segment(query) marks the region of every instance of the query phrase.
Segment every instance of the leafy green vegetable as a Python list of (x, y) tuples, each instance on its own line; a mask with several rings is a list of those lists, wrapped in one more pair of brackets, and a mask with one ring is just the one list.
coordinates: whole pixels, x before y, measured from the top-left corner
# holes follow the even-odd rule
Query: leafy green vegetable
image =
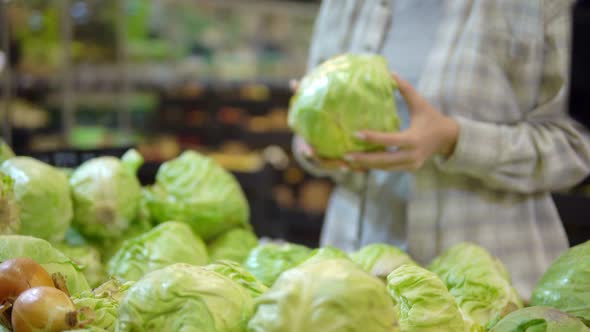
[(177, 158), (161, 165), (156, 176), (156, 184), (151, 188), (148, 200), (148, 205), (153, 218), (158, 222), (173, 220), (187, 223), (201, 238), (208, 241), (235, 227), (249, 227), (249, 205), (239, 184), (232, 175), (211, 159), (191, 151), (187, 151)]
[(0, 234), (17, 234), (20, 229), (20, 218), (18, 206), (15, 197), (13, 188), (14, 182), (10, 177), (1, 172), (0, 173)]
[(92, 287), (96, 287), (106, 280), (106, 272), (101, 260), (100, 252), (94, 246), (88, 245), (73, 246), (63, 243), (57, 243), (53, 245), (81, 268), (88, 283)]
[[(419, 332), (434, 331), (440, 332), (451, 331), (477, 331), (477, 329), (466, 329), (462, 314), (459, 309), (455, 300), (441, 280), (433, 273), (414, 264), (410, 263), (396, 268), (387, 278), (387, 288), (396, 305), (401, 331), (408, 332)], [(485, 331), (481, 327), (479, 331)]]
[(254, 303), (249, 293), (242, 287), (228, 278), (216, 272), (208, 270), (203, 267), (181, 264), (175, 264), (165, 268), (151, 272), (132, 286), (121, 301), (119, 307), (119, 319), (117, 327), (117, 332), (146, 331), (188, 331), (211, 332), (243, 332), (252, 313)]
[(252, 250), (249, 255), (244, 264), (247, 270), (251, 273), (266, 286), (270, 287), (278, 277), (283, 272), (298, 265), (308, 258), (311, 253), (311, 249), (301, 245), (286, 243), (288, 244), (276, 244), (271, 243), (260, 245)]
[(248, 332), (319, 332), (354, 331), (389, 332), (398, 331), (394, 307), (383, 283), (362, 270), (351, 261), (344, 259), (330, 259), (310, 264), (305, 264), (285, 272), (279, 277), (270, 290), (256, 300), (256, 311), (248, 325)]
[(385, 58), (375, 55), (360, 55), (344, 54), (328, 60), (305, 76), (291, 101), (288, 122), (290, 127), (310, 144), (319, 156), (329, 158), (341, 158), (347, 153), (357, 151), (367, 151), (383, 149), (383, 147), (361, 141), (354, 136), (358, 130), (373, 130), (385, 132), (394, 132), (400, 129), (400, 120), (397, 114), (394, 98), (394, 92), (397, 88), (397, 84), (392, 78)]
[(243, 263), (250, 251), (258, 245), (258, 240), (255, 234), (251, 230), (239, 228), (236, 228), (224, 233), (212, 241), (208, 246), (208, 251), (210, 255), (211, 261), (224, 260), (232, 260), (239, 263)]
[(90, 289), (80, 267), (74, 262), (48, 242), (44, 240), (28, 236), (16, 235), (0, 235), (0, 262), (19, 257), (27, 257), (34, 260), (46, 269), (52, 275), (58, 273), (64, 277), (70, 294), (74, 295)]
[(129, 150), (120, 161), (118, 158), (108, 156), (95, 158), (87, 161), (77, 168), (71, 176), (70, 181), (73, 193), (74, 207), (74, 225), (84, 236), (98, 238), (117, 238), (128, 228), (132, 220), (136, 218), (138, 211), (141, 194), (141, 186), (136, 176), (136, 172), (143, 162), (142, 158), (133, 150)]
[(306, 264), (320, 262), (324, 260), (340, 258), (339, 259), (349, 259), (347, 254), (341, 250), (335, 247), (329, 246), (320, 248), (314, 249), (306, 260), (301, 264)]
[(112, 332), (114, 331), (118, 317), (119, 302), (133, 284), (133, 282), (125, 282), (115, 279), (111, 279), (98, 287), (92, 291), (86, 291), (73, 298), (74, 303), (78, 309), (85, 308), (89, 308), (93, 313), (93, 319), (90, 328), (101, 329)]
[(532, 305), (550, 306), (575, 316), (581, 319), (590, 327), (590, 241), (583, 243), (571, 248), (559, 257), (548, 269), (538, 283), (532, 297)]
[(511, 313), (504, 318), (489, 331), (492, 332), (590, 332), (590, 328), (586, 327), (581, 321), (574, 317), (553, 308), (537, 306), (525, 308)]
[(482, 247), (469, 243), (461, 243), (450, 248), (432, 262), (429, 269), (437, 274), (443, 281), (456, 300), (460, 308), (479, 325), (486, 326), (489, 322), (510, 312), (522, 307), (522, 303), (516, 291), (512, 286), (507, 275), (506, 270), (500, 262)]
[(374, 276), (385, 280), (389, 274), (397, 268), (405, 264), (416, 264), (405, 252), (398, 248), (390, 245), (377, 243), (368, 245), (351, 255), (351, 259), (362, 268)]
[(11, 177), (14, 181), (14, 192), (20, 212), (21, 225), (20, 234), (29, 235), (55, 242), (62, 241), (72, 221), (73, 211), (69, 185), (66, 176), (54, 167), (29, 157), (15, 157), (4, 162), (0, 167), (0, 171)]
[(4, 161), (9, 159), (15, 157), (15, 155), (11, 148), (2, 140), (0, 138), (0, 163), (4, 162)]
[(207, 263), (208, 259), (205, 245), (201, 239), (194, 235), (190, 228), (185, 223), (175, 222), (166, 222), (143, 234), (125, 241), (120, 249), (108, 263), (108, 270), (111, 275), (127, 280), (138, 280), (147, 273), (175, 263), (184, 263), (196, 265), (203, 265)]
[(248, 291), (253, 298), (257, 298), (268, 290), (268, 288), (242, 266), (234, 261), (220, 260), (212, 264), (205, 266), (205, 269), (217, 272), (229, 278), (243, 287)]

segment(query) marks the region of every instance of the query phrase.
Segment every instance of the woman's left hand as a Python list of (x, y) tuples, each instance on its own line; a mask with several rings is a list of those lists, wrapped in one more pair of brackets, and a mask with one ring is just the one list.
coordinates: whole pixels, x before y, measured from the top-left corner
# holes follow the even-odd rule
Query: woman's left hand
[(401, 132), (391, 133), (368, 131), (362, 131), (357, 133), (358, 138), (367, 142), (387, 146), (387, 151), (364, 153), (353, 153), (346, 155), (345, 159), (355, 168), (364, 169), (377, 169), (393, 171), (414, 171), (420, 169), (428, 159), (436, 155), (448, 157), (453, 153), (459, 134), (459, 125), (456, 120), (439, 112), (406, 81), (394, 74), (393, 78), (397, 81), (400, 92), (408, 105), (411, 120), (409, 129)]

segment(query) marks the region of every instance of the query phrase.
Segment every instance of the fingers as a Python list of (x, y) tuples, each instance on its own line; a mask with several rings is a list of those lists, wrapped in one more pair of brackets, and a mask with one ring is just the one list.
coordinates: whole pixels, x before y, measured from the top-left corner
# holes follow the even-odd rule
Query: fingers
[(361, 153), (351, 153), (344, 158), (353, 165), (362, 168), (371, 168), (388, 169), (397, 165), (412, 164), (417, 159), (412, 150), (400, 150), (395, 152), (383, 152)]
[(409, 82), (402, 78), (396, 73), (392, 73), (393, 79), (397, 82), (399, 90), (409, 107), (411, 111), (416, 109), (420, 107), (425, 101), (425, 100), (418, 92)]
[(293, 79), (289, 81), (289, 86), (292, 92), (296, 92), (298, 90), (299, 86), (299, 81), (295, 79)]
[(393, 133), (372, 131), (364, 130), (366, 131), (361, 131), (356, 134), (357, 138), (363, 141), (368, 143), (372, 143), (378, 145), (398, 147), (398, 148), (405, 147), (409, 147), (414, 145), (415, 141), (414, 137), (408, 132), (403, 132)]

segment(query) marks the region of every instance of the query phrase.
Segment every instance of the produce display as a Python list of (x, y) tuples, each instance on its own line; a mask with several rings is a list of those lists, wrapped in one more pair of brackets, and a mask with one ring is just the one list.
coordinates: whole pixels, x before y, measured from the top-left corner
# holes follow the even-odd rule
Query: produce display
[[(64, 171), (28, 158), (12, 157), (2, 163), (0, 177), (0, 332), (49, 331), (123, 332), (127, 331), (278, 332), (414, 332), (431, 331), (484, 332), (589, 332), (590, 292), (590, 241), (572, 248), (555, 261), (540, 281), (532, 295), (532, 306), (526, 307), (511, 284), (510, 275), (502, 263), (487, 250), (472, 243), (461, 243), (449, 248), (427, 266), (421, 266), (401, 249), (382, 243), (368, 245), (355, 252), (345, 252), (335, 247), (311, 248), (299, 244), (280, 241), (259, 240), (249, 226), (248, 207), (241, 189), (233, 176), (212, 160), (193, 152), (188, 152), (160, 167), (156, 184), (143, 188), (138, 185), (136, 172), (142, 158), (133, 150), (121, 158), (95, 158), (72, 170), (69, 182)], [(85, 195), (84, 208), (77, 208), (76, 190)], [(128, 189), (135, 191), (134, 195), (106, 193)], [(69, 197), (69, 210), (57, 210)], [(118, 200), (132, 200), (127, 207)], [(110, 217), (105, 219), (101, 212), (107, 210)], [(37, 237), (29, 235), (30, 230), (37, 230)], [(75, 223), (70, 223), (73, 214), (77, 214)], [(19, 229), (19, 222), (28, 226)]]
[(445, 284), (451, 294), (457, 301), (461, 309), (478, 324), (485, 326), (498, 319), (504, 314), (521, 308), (523, 304), (517, 292), (512, 286), (506, 269), (500, 261), (487, 252), (484, 248), (468, 243), (461, 243), (450, 248), (431, 263), (429, 269), (437, 274)]
[(224, 260), (231, 260), (239, 263), (243, 263), (250, 251), (258, 245), (258, 240), (255, 234), (250, 230), (246, 229), (236, 228), (221, 235), (209, 243), (207, 249), (211, 261)]
[(545, 273), (533, 293), (532, 300), (532, 305), (547, 306), (556, 308), (577, 317), (590, 326), (590, 241), (576, 246), (560, 256)]
[(198, 265), (205, 265), (208, 261), (206, 247), (202, 240), (193, 234), (189, 226), (183, 223), (170, 221), (159, 225), (151, 230), (134, 238), (125, 241), (120, 249), (111, 259), (108, 266), (109, 274), (127, 280), (134, 281), (138, 280), (147, 273), (167, 266), (176, 263), (184, 263)]
[(70, 181), (74, 206), (74, 226), (84, 235), (90, 238), (117, 238), (126, 230), (137, 215), (141, 194), (141, 186), (136, 176), (136, 172), (143, 161), (140, 155), (132, 149), (124, 155), (121, 160), (113, 157), (101, 157), (90, 160), (84, 163), (71, 174)]
[(228, 172), (211, 159), (197, 153), (189, 151), (184, 153), (179, 157), (161, 165), (157, 173), (155, 185), (149, 190), (148, 205), (151, 215), (157, 222), (176, 221), (187, 223), (203, 240), (209, 240), (235, 227), (247, 227), (249, 223), (249, 206), (244, 194), (237, 180)]
[(115, 331), (217, 331), (238, 332), (243, 331), (254, 309), (254, 301), (247, 290), (222, 274), (197, 266), (179, 263), (151, 272), (128, 289), (119, 306), (119, 320)]
[(261, 245), (253, 249), (250, 253), (244, 264), (247, 270), (255, 276), (264, 284), (269, 287), (273, 284), (278, 277), (285, 271), (298, 265), (309, 257), (311, 249), (301, 245), (293, 244), (275, 244), (271, 243)]
[(73, 208), (68, 181), (65, 175), (54, 167), (32, 158), (16, 156), (3, 162), (0, 166), (0, 171), (12, 178), (14, 182), (14, 194), (20, 213), (20, 234), (29, 235), (52, 241), (62, 241), (73, 217)]
[(284, 332), (317, 331), (333, 332), (342, 331), (363, 331), (386, 332), (398, 331), (397, 319), (392, 301), (388, 295), (384, 285), (380, 280), (369, 275), (349, 260), (341, 259), (328, 259), (324, 261), (308, 263), (284, 272), (266, 293), (257, 300), (256, 310), (248, 325), (248, 332)]
[(390, 273), (400, 266), (407, 264), (417, 264), (403, 251), (396, 247), (378, 243), (367, 245), (351, 255), (352, 260), (360, 266), (367, 272), (374, 276), (385, 280)]
[(342, 158), (346, 153), (358, 151), (367, 151), (383, 149), (383, 147), (370, 144), (356, 138), (355, 133), (360, 130), (372, 130), (386, 132), (399, 131), (401, 122), (396, 110), (394, 95), (397, 85), (391, 75), (385, 58), (377, 55), (361, 55), (345, 54), (326, 61), (313, 70), (303, 78), (297, 91), (292, 99), (288, 116), (288, 125), (316, 150), (317, 155), (327, 158)]

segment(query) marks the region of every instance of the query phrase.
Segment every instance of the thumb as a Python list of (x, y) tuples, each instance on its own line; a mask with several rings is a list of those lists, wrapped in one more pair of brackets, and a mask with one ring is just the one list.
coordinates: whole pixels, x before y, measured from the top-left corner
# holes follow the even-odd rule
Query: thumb
[(410, 83), (395, 73), (392, 73), (392, 77), (397, 83), (399, 90), (405, 101), (408, 105), (410, 113), (414, 113), (417, 109), (418, 110), (427, 102)]

